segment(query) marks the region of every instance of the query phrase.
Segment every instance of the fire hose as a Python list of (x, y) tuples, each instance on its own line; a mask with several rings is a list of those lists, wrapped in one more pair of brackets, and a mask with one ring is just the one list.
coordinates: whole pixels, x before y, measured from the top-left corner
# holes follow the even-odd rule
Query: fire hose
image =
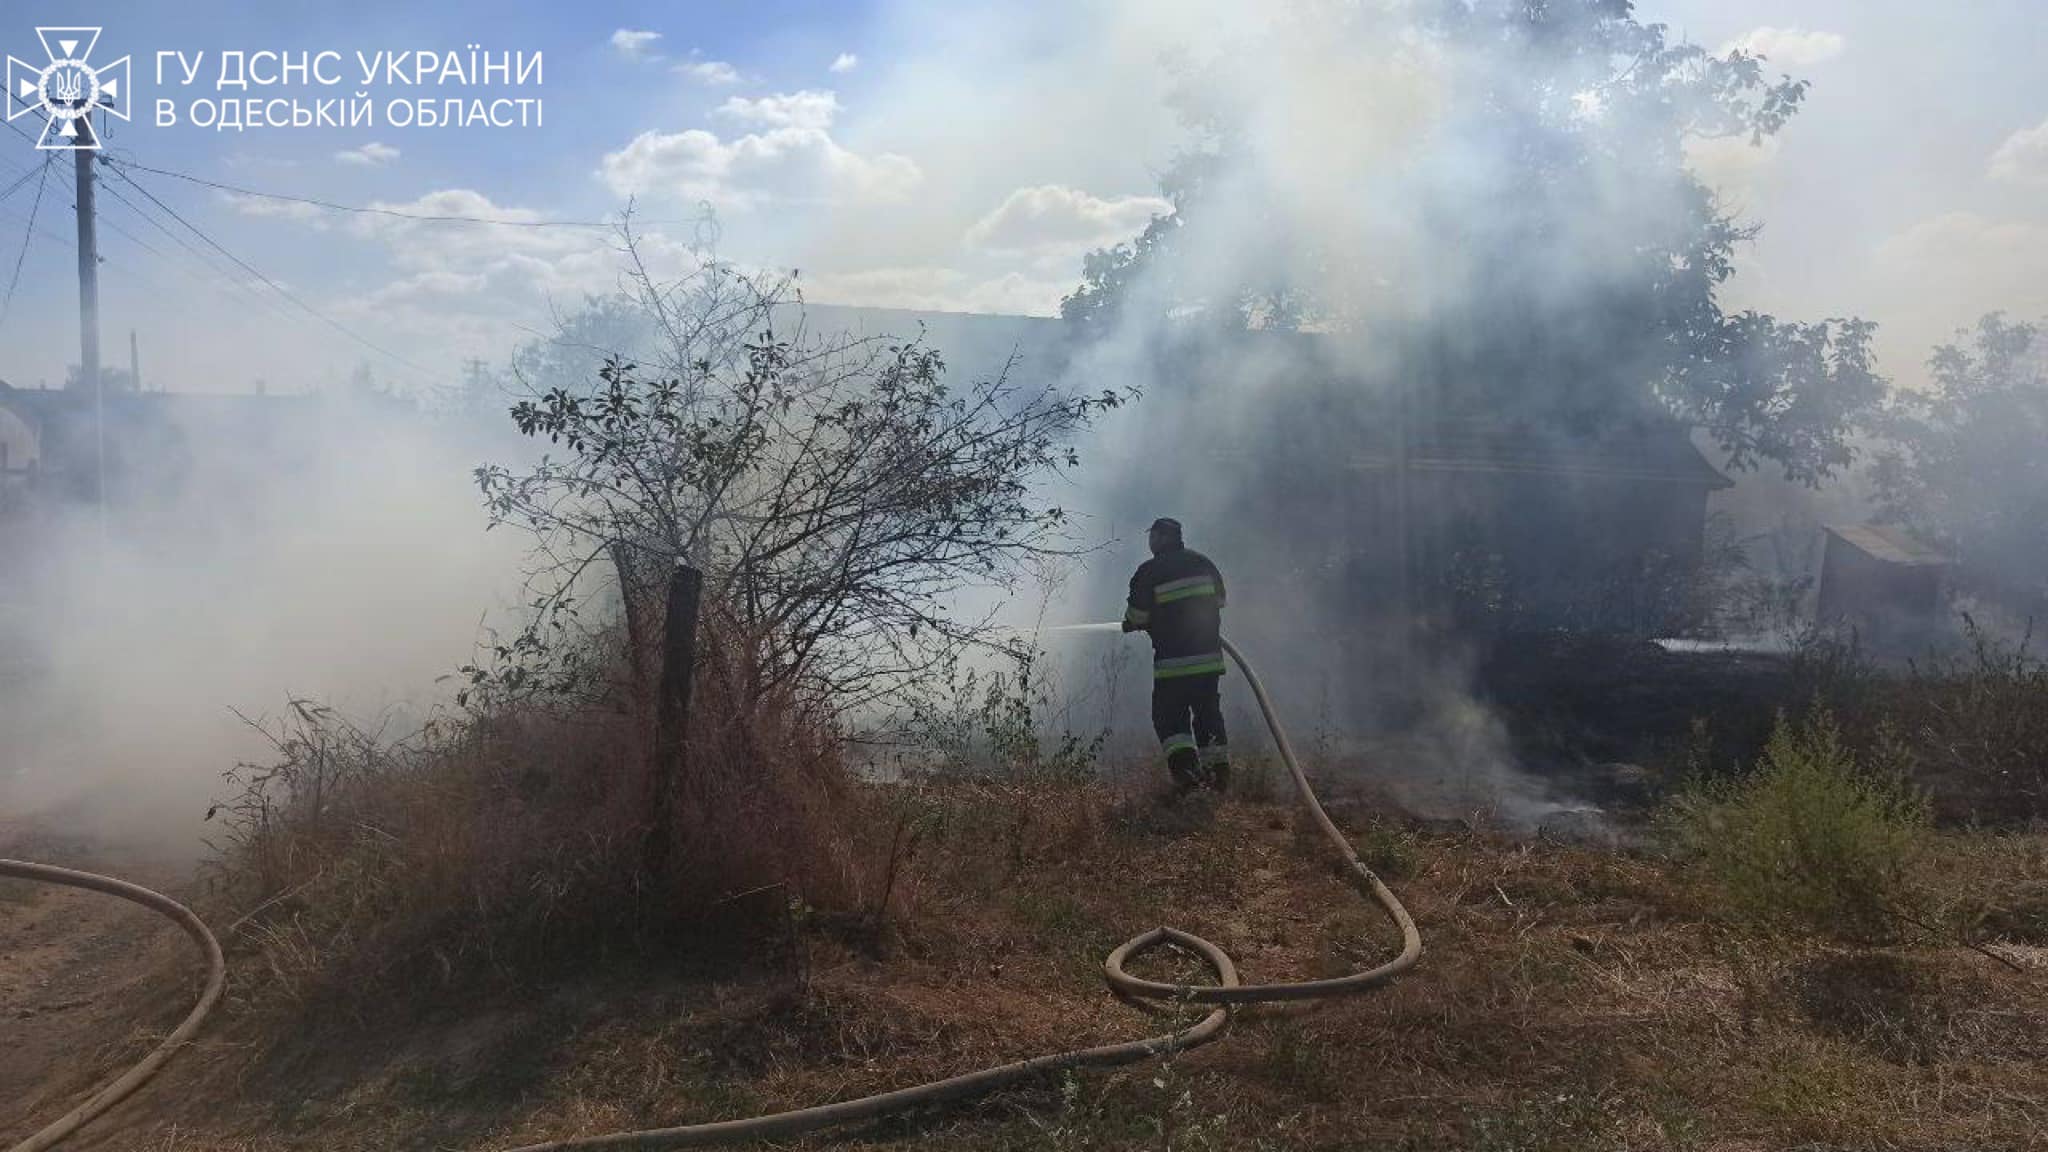
[[(1104, 963), (1105, 982), (1118, 998), (1155, 1012), (1162, 1005), (1209, 1005), (1212, 1009), (1191, 1026), (1135, 1040), (1044, 1055), (889, 1092), (750, 1118), (610, 1134), (525, 1145), (507, 1152), (551, 1152), (667, 1149), (778, 1139), (980, 1095), (1055, 1071), (1132, 1063), (1190, 1049), (1220, 1037), (1232, 1005), (1308, 1000), (1358, 994), (1386, 983), (1417, 963), (1423, 951), (1419, 932), (1402, 903), (1360, 858), (1326, 812), (1309, 783), (1261, 680), (1240, 651), (1226, 639), (1222, 646), (1246, 677), (1302, 804), (1343, 865), (1346, 878), (1380, 906), (1402, 935), (1401, 952), (1377, 967), (1340, 977), (1291, 983), (1243, 984), (1230, 957), (1217, 945), (1191, 933), (1162, 925), (1134, 937), (1111, 951)], [(225, 970), (217, 941), (190, 910), (155, 892), (104, 876), (0, 859), (0, 875), (103, 891), (143, 904), (177, 922), (205, 952), (209, 969), (205, 990), (182, 1024), (141, 1062), (65, 1116), (8, 1151), (44, 1152), (142, 1086), (197, 1030), (220, 996)], [(1170, 946), (1199, 957), (1215, 976), (1214, 984), (1175, 984), (1132, 975), (1126, 966), (1141, 955)]]
[(207, 980), (198, 1001), (180, 1024), (142, 1060), (66, 1114), (13, 1147), (9, 1152), (42, 1152), (53, 1147), (142, 1087), (199, 1029), (223, 993), (226, 966), (216, 937), (190, 909), (158, 892), (111, 877), (47, 865), (0, 859), (0, 876), (97, 891), (135, 902), (172, 920), (190, 936), (206, 958)]

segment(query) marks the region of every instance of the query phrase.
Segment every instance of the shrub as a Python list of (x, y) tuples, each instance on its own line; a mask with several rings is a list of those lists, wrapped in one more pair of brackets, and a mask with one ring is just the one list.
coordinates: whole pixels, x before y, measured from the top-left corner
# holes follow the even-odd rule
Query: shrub
[(1416, 873), (1418, 861), (1416, 840), (1413, 834), (1376, 819), (1355, 837), (1356, 850), (1361, 861), (1384, 879), (1393, 880), (1407, 879)]
[[(687, 760), (672, 811), (654, 829), (670, 838), (672, 867), (664, 880), (647, 870), (649, 740), (635, 713), (613, 701), (550, 707), (535, 699), (439, 720), (409, 740), (389, 741), (324, 708), (296, 701), (283, 721), (266, 729), (276, 749), (271, 762), (230, 772), (230, 795), (209, 814), (217, 826), (210, 874), (222, 917), (236, 926), (228, 945), (254, 952), (254, 963), (237, 963), (246, 1000), (356, 1016), (471, 985), (481, 990), (613, 956), (660, 955), (665, 961), (719, 963), (727, 953), (709, 951), (721, 938), (788, 933), (786, 910), (797, 907), (831, 922), (879, 922), (889, 896), (878, 874), (888, 847), (839, 763), (836, 731), (781, 692), (742, 698), (744, 651), (712, 630), (700, 636), (698, 682)], [(711, 919), (720, 930), (680, 934)], [(762, 924), (735, 923), (743, 912)]]
[(1810, 930), (1852, 940), (1890, 937), (1909, 898), (1907, 876), (1923, 845), (1928, 819), (1926, 804), (1895, 773), (1859, 768), (1830, 712), (1817, 708), (1797, 725), (1781, 715), (1761, 758), (1752, 772), (1719, 781), (1697, 783), (1673, 802), (1668, 821), (1682, 852), (1712, 881), (1739, 916), (1771, 928)]
[(933, 755), (932, 769), (945, 774), (1078, 783), (1092, 778), (1108, 734), (1106, 729), (1085, 737), (1068, 727), (1045, 668), (1045, 653), (1034, 648), (1009, 648), (1001, 652), (1010, 667), (987, 670), (964, 666), (955, 654), (940, 661), (928, 684), (911, 694), (907, 713), (898, 721), (906, 740)]
[(2018, 828), (2048, 818), (2048, 663), (2033, 651), (2030, 628), (2010, 638), (1996, 635), (1968, 614), (1961, 615), (1962, 642), (1952, 650), (1935, 653), (1899, 671), (1879, 667), (1850, 640), (1815, 632), (1797, 650), (1792, 672), (1801, 691), (1828, 701), (1842, 718), (1857, 750), (1885, 755), (1929, 794), (1935, 815), (1944, 823)]
[(2030, 651), (2031, 630), (2013, 642), (1997, 639), (1966, 615), (1963, 620), (1968, 646), (1966, 652), (1917, 667), (1889, 702), (1904, 716), (1903, 735), (1909, 742), (1915, 774), (1936, 786), (1951, 814), (1976, 823), (2013, 824), (2048, 818), (2048, 663)]

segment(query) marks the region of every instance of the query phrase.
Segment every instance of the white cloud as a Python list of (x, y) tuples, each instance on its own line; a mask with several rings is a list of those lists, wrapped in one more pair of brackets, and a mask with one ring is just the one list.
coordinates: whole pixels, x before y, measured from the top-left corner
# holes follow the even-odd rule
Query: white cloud
[(610, 44), (621, 57), (630, 61), (659, 60), (660, 56), (651, 54), (650, 50), (656, 42), (662, 39), (662, 33), (652, 31), (621, 28), (614, 31), (610, 39)]
[(414, 308), (433, 305), (448, 298), (465, 296), (481, 291), (489, 282), (485, 273), (464, 273), (448, 271), (424, 271), (396, 280), (357, 299), (357, 304), (367, 310), (389, 307)]
[(901, 199), (922, 181), (923, 173), (911, 159), (890, 153), (863, 155), (846, 149), (831, 136), (830, 129), (840, 109), (831, 92), (805, 91), (751, 99), (733, 97), (717, 110), (719, 117), (759, 126), (760, 130), (728, 139), (699, 128), (669, 134), (649, 130), (602, 159), (599, 174), (617, 196), (659, 195), (688, 200), (708, 200), (723, 207), (745, 207), (765, 201), (836, 203), (888, 202)]
[(256, 218), (281, 219), (312, 223), (318, 228), (324, 228), (330, 217), (330, 213), (312, 204), (231, 193), (221, 193), (222, 197), (241, 215)]
[(744, 123), (790, 128), (828, 130), (841, 110), (835, 94), (830, 91), (804, 90), (794, 93), (776, 94), (754, 99), (739, 97), (728, 98), (714, 113), (720, 117)]
[(1154, 216), (1170, 212), (1170, 203), (1158, 197), (1132, 195), (1105, 199), (1074, 188), (1060, 185), (1040, 185), (1016, 189), (996, 208), (969, 227), (964, 238), (969, 247), (992, 252), (1014, 254), (1073, 254), (1134, 238)]
[(373, 167), (388, 165), (400, 157), (401, 151), (395, 147), (372, 141), (356, 149), (336, 152), (333, 157), (337, 162), (348, 165)]
[[(375, 208), (418, 215), (455, 216), (510, 222), (532, 222), (541, 219), (539, 214), (530, 210), (497, 205), (482, 193), (467, 189), (444, 189), (429, 192), (409, 202), (374, 202), (371, 206)], [(370, 218), (389, 222), (388, 226), (406, 226), (406, 222), (389, 217)]]
[[(336, 314), (412, 352), (423, 363), (441, 363), (472, 354), (496, 359), (546, 328), (552, 305), (616, 289), (620, 264), (613, 235), (600, 229), (506, 227), (432, 222), (362, 215), (347, 222), (359, 242), (381, 247), (389, 263), (390, 279), (333, 301)], [(379, 202), (372, 206), (417, 215), (454, 216), (527, 223), (543, 218), (537, 211), (498, 204), (475, 189), (440, 189), (405, 202)], [(642, 256), (665, 275), (675, 266), (682, 244), (651, 230), (642, 236)]]
[(1721, 47), (1722, 54), (1736, 48), (1763, 57), (1777, 65), (1805, 66), (1819, 64), (1840, 56), (1846, 46), (1845, 38), (1838, 33), (1794, 27), (1780, 28), (1763, 25)]
[(834, 60), (829, 67), (829, 71), (833, 73), (845, 73), (853, 70), (859, 65), (859, 57), (855, 54), (848, 52), (842, 52)]
[[(469, 223), (443, 223), (379, 215), (361, 215), (350, 220), (357, 235), (379, 241), (389, 250), (394, 265), (411, 273), (470, 278), (490, 274), (520, 259), (553, 261), (602, 245), (607, 236), (597, 229), (500, 227)], [(442, 189), (405, 202), (373, 202), (372, 207), (417, 216), (443, 216), (520, 223), (542, 219), (535, 211), (498, 205), (482, 193), (466, 189)], [(444, 279), (431, 282), (445, 286), (459, 281)]]
[[(424, 364), (442, 364), (470, 354), (497, 359), (545, 327), (552, 303), (615, 290), (620, 259), (606, 230), (565, 227), (494, 227), (487, 224), (434, 222), (379, 215), (340, 216), (303, 204), (229, 195), (224, 198), (243, 214), (292, 220), (313, 229), (341, 231), (358, 251), (382, 250), (386, 264), (386, 278), (322, 302), (336, 316)], [(476, 190), (453, 188), (432, 191), (410, 201), (373, 203), (370, 207), (419, 216), (448, 216), (490, 221), (533, 222), (543, 219), (541, 212), (498, 204)], [(686, 243), (651, 229), (642, 235), (642, 255), (660, 275), (668, 276), (690, 259)]]
[(739, 82), (742, 76), (734, 66), (724, 61), (693, 59), (676, 65), (674, 71), (707, 86), (728, 86)]
[(1991, 178), (2023, 185), (2048, 186), (2048, 120), (2037, 126), (2013, 132), (1996, 150), (1990, 159), (1988, 171)]

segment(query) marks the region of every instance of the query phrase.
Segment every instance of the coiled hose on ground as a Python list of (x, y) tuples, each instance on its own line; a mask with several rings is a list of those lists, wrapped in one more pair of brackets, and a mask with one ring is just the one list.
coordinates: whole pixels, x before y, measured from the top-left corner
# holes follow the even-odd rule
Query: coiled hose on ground
[[(1215, 1007), (1192, 1026), (1142, 1039), (1040, 1056), (937, 1081), (855, 1099), (750, 1118), (596, 1136), (522, 1146), (507, 1152), (569, 1152), (573, 1150), (651, 1150), (777, 1139), (979, 1095), (1053, 1071), (1136, 1062), (1204, 1044), (1223, 1034), (1230, 1005), (1312, 999), (1357, 994), (1382, 984), (1415, 965), (1423, 951), (1419, 932), (1401, 902), (1361, 860), (1328, 816), (1309, 783), (1260, 678), (1241, 652), (1226, 639), (1222, 645), (1246, 677), (1301, 801), (1361, 892), (1376, 901), (1402, 933), (1400, 954), (1376, 967), (1343, 977), (1294, 983), (1241, 984), (1231, 958), (1217, 945), (1191, 933), (1164, 926), (1144, 932), (1114, 949), (1104, 961), (1105, 979), (1114, 994), (1133, 1003), (1203, 1004)], [(173, 919), (193, 937), (207, 956), (209, 976), (200, 1000), (179, 1028), (141, 1062), (64, 1117), (13, 1148), (9, 1152), (44, 1152), (134, 1091), (192, 1036), (220, 996), (224, 973), (220, 949), (213, 936), (190, 910), (152, 891), (106, 877), (17, 861), (0, 860), (0, 875), (98, 890), (136, 901)], [(1126, 966), (1140, 955), (1170, 945), (1202, 958), (1217, 980), (1209, 985), (1171, 984), (1131, 975)]]

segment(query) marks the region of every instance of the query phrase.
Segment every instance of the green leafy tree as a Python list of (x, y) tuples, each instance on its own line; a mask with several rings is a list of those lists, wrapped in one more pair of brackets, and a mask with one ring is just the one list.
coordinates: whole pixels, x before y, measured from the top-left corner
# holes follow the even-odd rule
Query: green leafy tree
[(2048, 607), (2048, 393), (2048, 338), (2037, 325), (2012, 322), (1995, 312), (1982, 318), (1973, 333), (1937, 348), (1930, 361), (1932, 386), (1924, 390), (1902, 390), (1888, 406), (1881, 427), (1886, 440), (1871, 473), (1882, 516), (1949, 550), (1960, 562), (1971, 589), (2022, 615), (2040, 617)]
[[(1437, 407), (1577, 429), (1664, 412), (1711, 433), (1736, 469), (1775, 460), (1789, 477), (1814, 485), (1852, 461), (1851, 434), (1882, 397), (1866, 321), (1793, 322), (1720, 304), (1737, 245), (1753, 235), (1687, 168), (1687, 142), (1727, 136), (1759, 144), (1795, 115), (1807, 83), (1766, 74), (1764, 59), (1739, 50), (1717, 56), (1636, 19), (1630, 0), (1444, 0), (1387, 13), (1365, 4), (1301, 4), (1280, 28), (1293, 59), (1338, 45), (1406, 47), (1356, 62), (1358, 89), (1404, 68), (1428, 70), (1427, 131), (1397, 149), (1356, 148), (1357, 166), (1331, 185), (1356, 196), (1317, 211), (1297, 211), (1300, 153), (1349, 157), (1344, 141), (1314, 148), (1244, 108), (1248, 84), (1235, 57), (1184, 70), (1176, 101), (1194, 144), (1167, 167), (1159, 184), (1171, 207), (1131, 241), (1091, 253), (1062, 314), (1095, 330), (1175, 316), (1223, 328), (1370, 330), (1406, 356), (1404, 373), (1435, 381)], [(1370, 97), (1326, 118), (1341, 133), (1381, 112)]]

